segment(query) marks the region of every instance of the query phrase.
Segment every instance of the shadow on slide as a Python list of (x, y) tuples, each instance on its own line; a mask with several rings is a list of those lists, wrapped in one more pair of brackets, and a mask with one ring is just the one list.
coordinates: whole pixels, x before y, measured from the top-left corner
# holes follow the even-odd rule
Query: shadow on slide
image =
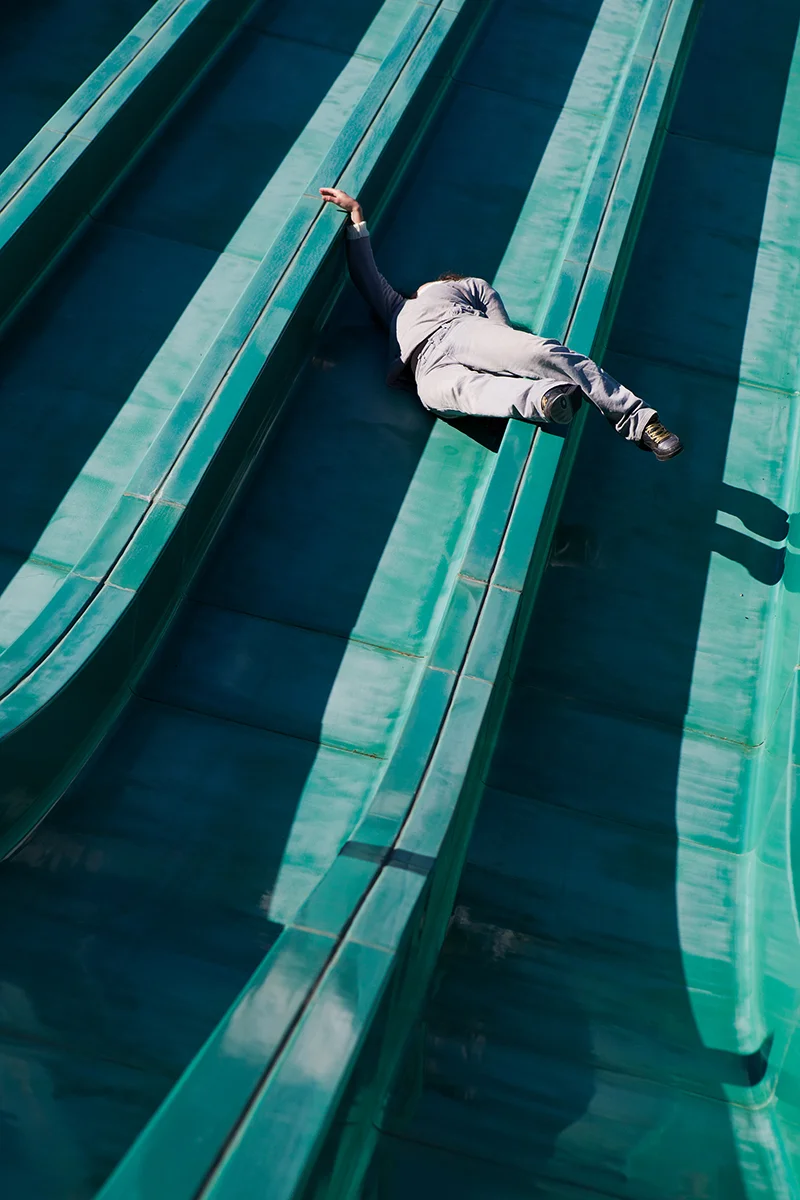
[[(653, 402), (687, 443), (687, 454), (664, 469), (620, 442), (595, 418), (587, 424), (493, 761), (432, 995), (405, 1064), (365, 1195), (382, 1200), (413, 1194), (477, 1197), (669, 1196), (686, 1200), (735, 1200), (746, 1194), (724, 1088), (754, 1086), (764, 1076), (771, 1042), (745, 1056), (708, 1048), (700, 1037), (689, 998), (684, 955), (691, 939), (710, 998), (716, 999), (714, 900), (701, 897), (724, 887), (707, 858), (706, 873), (679, 879), (691, 916), (676, 909), (677, 849), (676, 800), (682, 787), (715, 804), (717, 786), (737, 794), (724, 743), (702, 738), (688, 750), (683, 730), (697, 664), (699, 634), (712, 553), (742, 566), (758, 585), (780, 580), (784, 553), (757, 540), (786, 537), (786, 513), (770, 501), (723, 481), (768, 188), (798, 23), (797, 7), (770, 0), (764, 8), (707, 0), (623, 293), (606, 361), (610, 369)], [(730, 644), (730, 679), (716, 681), (719, 693), (736, 692), (736, 675), (750, 669)], [(718, 512), (737, 516), (745, 530), (721, 527)], [(719, 1029), (718, 1045), (731, 1040), (731, 1025)], [(774, 32), (767, 47), (761, 34), (765, 20)]]
[[(272, 0), (221, 56), (56, 271), (15, 322), (3, 342), (0, 363), (0, 511), (16, 514), (0, 531), (0, 590), (4, 589), (35, 546), (62, 499), (225, 250), (241, 224), (349, 60), (380, 6), (380, 0), (349, 0), (327, 47), (325, 17), (319, 16), (317, 35), (322, 44), (305, 41), (309, 17), (320, 5), (301, 10), (284, 0)], [(80, 24), (77, 4), (65, 2), (48, 12), (53, 25), (51, 53), (62, 53), (60, 38)], [(9, 52), (16, 63), (20, 31)], [(192, 328), (183, 331), (184, 343), (191, 342)], [(41, 57), (39, 42), (29, 52)], [(236, 277), (230, 262), (227, 276)]]
[[(87, 1196), (99, 1185), (276, 939), (279, 918), (317, 879), (310, 867), (335, 854), (373, 786), (417, 658), (399, 653), (387, 667), (380, 646), (347, 643), (369, 601), (379, 611), (383, 587), (392, 600), (383, 626), (417, 646), (432, 622), (444, 545), (464, 524), (463, 507), (490, 451), (469, 431), (450, 430), (445, 470), (419, 475), (434, 423), (413, 396), (385, 388), (385, 342), (348, 289), (314, 351), (251, 483), (222, 532), (217, 548), (115, 734), (41, 828), (0, 871), (0, 1048), (12, 1083), (4, 1097), (3, 1196)], [(577, 0), (567, 16), (510, 1), (498, 5), (443, 109), (377, 242), (386, 275), (404, 289), (454, 266), (493, 277), (507, 245), (591, 33), (600, 0)], [(206, 269), (200, 259), (172, 275), (163, 237), (156, 239), (157, 270), (132, 242), (131, 258), (141, 275), (136, 312), (145, 312), (154, 287), (158, 305), (139, 338), (118, 257), (109, 258), (121, 304), (86, 282), (99, 244), (141, 207), (144, 192), (169, 194), (174, 164), (186, 160), (221, 87), (234, 114), (248, 103), (253, 38), (249, 34), (233, 48), (130, 180), (103, 225), (47, 289), (25, 320), (16, 354), (61, 350), (75, 331), (75, 361), (114, 386), (109, 405), (116, 408)], [(225, 237), (248, 206), (280, 156), (238, 159), (239, 148), (222, 143), (214, 170), (230, 172), (241, 193), (224, 211)], [(426, 525), (415, 546), (390, 542), (402, 506), (417, 505)], [(543, 40), (556, 34), (550, 72), (531, 83), (528, 66)], [(80, 326), (81, 295), (108, 309), (107, 325)], [(306, 117), (319, 100), (317, 76), (296, 104)], [(110, 333), (132, 325), (118, 363)], [(23, 478), (9, 448), (0, 479)], [(475, 190), (475, 161), (481, 162), (492, 188)], [(101, 422), (81, 441), (70, 470), (98, 435)], [(354, 676), (346, 677), (346, 652), (361, 655)], [(70, 472), (49, 484), (51, 503)], [(12, 504), (12, 488), (2, 484), (0, 504)], [(42, 1130), (48, 1130), (49, 1155), (40, 1155)]]

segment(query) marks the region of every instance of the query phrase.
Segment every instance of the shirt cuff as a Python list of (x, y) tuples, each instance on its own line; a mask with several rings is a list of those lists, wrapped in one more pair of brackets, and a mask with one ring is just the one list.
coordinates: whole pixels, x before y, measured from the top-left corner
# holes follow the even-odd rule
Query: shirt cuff
[(356, 223), (349, 222), (347, 229), (346, 234), (347, 239), (352, 240), (369, 237), (369, 233), (366, 221)]

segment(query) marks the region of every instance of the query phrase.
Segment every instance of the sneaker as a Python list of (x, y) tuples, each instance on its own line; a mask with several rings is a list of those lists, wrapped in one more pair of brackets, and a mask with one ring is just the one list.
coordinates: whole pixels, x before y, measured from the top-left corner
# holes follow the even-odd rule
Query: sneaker
[(547, 392), (542, 400), (542, 413), (545, 420), (563, 425), (570, 424), (577, 410), (579, 398), (574, 387), (569, 385), (559, 385)]
[(639, 443), (641, 449), (653, 452), (658, 461), (665, 461), (674, 457), (681, 453), (684, 448), (678, 436), (666, 429), (654, 415), (646, 426)]

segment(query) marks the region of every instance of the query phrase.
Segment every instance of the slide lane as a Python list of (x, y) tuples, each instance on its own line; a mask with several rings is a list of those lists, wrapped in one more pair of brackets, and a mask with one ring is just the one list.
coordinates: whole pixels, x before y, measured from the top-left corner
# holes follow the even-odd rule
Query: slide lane
[[(1, 500), (13, 517), (0, 532), (0, 649), (10, 646), (67, 576), (76, 554), (89, 544), (148, 444), (168, 414), (274, 237), (413, 14), (414, 0), (349, 0), (333, 14), (323, 2), (298, 8), (278, 1), (261, 7), (105, 208), (11, 328), (0, 359), (0, 419), (3, 429)], [(90, 1195), (169, 1084), (174, 1066), (121, 1053), (105, 1065), (104, 1039), (84, 987), (80, 960), (95, 938), (77, 908), (67, 915), (48, 888), (17, 891), (14, 862), (2, 868), (10, 926), (21, 932), (20, 919), (43, 920), (71, 966), (48, 962), (33, 931), (27, 954), (58, 1013), (47, 1015), (14, 968), (0, 986), (3, 1102), (0, 1120), (0, 1188), (4, 1195), (64, 1195), (65, 1180), (76, 1194)], [(107, 856), (117, 833), (96, 831), (107, 849), (101, 854), (122, 890), (131, 867), (113, 868)], [(135, 941), (146, 939), (150, 913), (146, 893), (133, 920)], [(99, 878), (91, 907), (101, 915), (109, 898)], [(153, 873), (145, 889), (162, 885), (170, 876), (150, 862)], [(120, 994), (111, 1021), (125, 1023), (128, 1004)], [(133, 831), (121, 850), (135, 862), (137, 839)], [(58, 927), (65, 918), (74, 936), (68, 951)], [(51, 1155), (41, 1156), (41, 1122), (48, 1130)], [(37, 859), (36, 841), (21, 852)], [(54, 1015), (59, 1036), (51, 1037), (50, 1022)], [(38, 877), (45, 884), (53, 861)], [(181, 960), (170, 967), (180, 978)]]
[(0, 14), (0, 108), (4, 115), (0, 127), (0, 173), (8, 165), (60, 107), (128, 33), (151, 7), (152, 0), (30, 0), (23, 4), (6, 4)]
[[(5, 432), (0, 456), (2, 505), (17, 516), (0, 531), (0, 640), (4, 649), (23, 631), (108, 516), (131, 471), (124, 442), (140, 447), (155, 433), (241, 291), (252, 276), (268, 232), (290, 212), (297, 184), (278, 170), (307, 126), (330, 91), (336, 111), (308, 155), (312, 160), (349, 114), (379, 65), (379, 58), (353, 55), (380, 5), (353, 0), (334, 34), (320, 27), (311, 41), (304, 16), (292, 17), (281, 3), (268, 9), (236, 40), (107, 207), (97, 214), (87, 235), (15, 323), (0, 362), (0, 414)], [(400, 1), (379, 42), (390, 45), (411, 6)], [(96, 467), (75, 480), (94, 453)]]
[[(118, 542), (129, 509), (148, 505), (146, 497), (120, 503), (150, 449), (150, 479), (173, 465), (157, 439), (165, 427), (180, 426), (180, 401), (208, 349), (260, 269), (261, 260), (297, 204), (298, 195), (326, 156), (404, 31), (420, 12), (430, 18), (436, 9), (406, 0), (354, 0), (331, 29), (320, 20), (310, 41), (307, 12), (293, 16), (279, 3), (261, 11), (209, 74), (107, 206), (94, 214), (89, 230), (13, 326), (0, 363), (0, 414), (4, 424), (2, 500), (16, 516), (0, 533), (0, 649), (4, 690), (13, 688), (57, 642), (116, 560), (108, 545), (97, 560), (91, 545), (100, 533)], [(14, 722), (13, 700), (4, 713), (4, 734)]]
[[(3, 1194), (92, 1195), (187, 1064), (336, 854), (368, 802), (406, 715), (503, 432), (490, 423), (434, 424), (412, 397), (386, 388), (384, 339), (348, 291), (336, 308), (295, 387), (286, 416), (208, 564), (114, 734), (60, 805), (0, 872), (0, 1053), (5, 1068)], [(69, 387), (108, 405), (105, 418), (86, 402), (86, 420), (107, 421), (222, 253), (241, 217), (279, 163), (285, 125), (274, 131), (278, 103), (302, 125), (314, 110), (309, 81), (331, 87), (375, 11), (354, 3), (351, 23), (331, 14), (312, 23), (289, 6), (251, 27), (225, 56), (106, 211), (91, 235), (24, 315), (8, 368), (17, 377), (50, 369), (39, 390)], [(377, 240), (381, 261), (400, 288), (458, 266), (498, 280), (514, 314), (532, 323), (549, 300), (541, 293), (571, 231), (643, 9), (640, 4), (581, 0), (566, 11), (507, 0), (496, 5)], [(545, 40), (555, 47), (549, 71), (530, 75), (530, 59)], [(54, 391), (51, 411), (81, 421), (82, 406), (58, 408)], [(493, 186), (475, 188), (476, 158)], [(264, 156), (252, 156), (253, 138), (265, 136)], [(9, 478), (26, 485), (9, 452)], [(600, 54), (608, 70), (599, 81), (593, 65)], [(274, 89), (258, 88), (269, 64)], [(82, 453), (98, 437), (82, 429)], [(51, 1153), (39, 1153), (44, 1129)], [(199, 336), (185, 357), (200, 353)]]
[(493, 760), (432, 993), (405, 1059), (364, 1195), (369, 1200), (421, 1197), (682, 1200), (797, 1196), (800, 1185), (797, 1012), (800, 988), (797, 923), (791, 859), (796, 858), (794, 736), (798, 625), (796, 551), (798, 492), (798, 223), (800, 184), (798, 8), (774, 1), (761, 7), (707, 0), (611, 336), (608, 367), (656, 404), (687, 442), (685, 456), (663, 468), (621, 444), (596, 420), (586, 428)]

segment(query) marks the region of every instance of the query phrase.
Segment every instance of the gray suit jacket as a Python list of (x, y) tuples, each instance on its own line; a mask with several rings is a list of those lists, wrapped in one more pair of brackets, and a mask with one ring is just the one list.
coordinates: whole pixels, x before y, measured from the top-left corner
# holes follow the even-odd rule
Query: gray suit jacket
[(476, 316), (505, 325), (510, 324), (505, 308), (497, 292), (483, 279), (472, 277), (457, 281), (443, 281), (426, 288), (416, 299), (410, 299), (395, 290), (380, 273), (375, 262), (369, 235), (365, 229), (360, 233), (346, 239), (349, 272), (355, 285), (390, 332), (390, 365), (388, 377), (390, 383), (398, 382), (412, 355), (432, 334), (446, 323), (465, 315)]

